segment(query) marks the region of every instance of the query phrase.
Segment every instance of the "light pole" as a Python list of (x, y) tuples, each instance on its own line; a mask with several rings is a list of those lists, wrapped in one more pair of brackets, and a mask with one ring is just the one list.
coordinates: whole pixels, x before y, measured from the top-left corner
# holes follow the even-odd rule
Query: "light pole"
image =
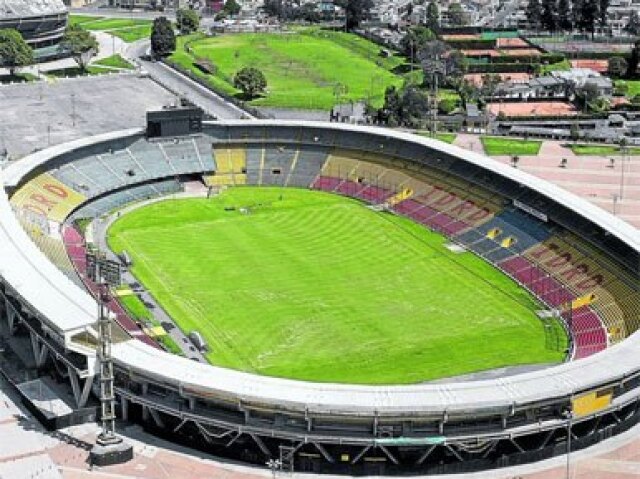
[(570, 479), (570, 464), (571, 442), (572, 434), (571, 430), (572, 426), (573, 413), (571, 409), (567, 409), (563, 414), (563, 416), (566, 420), (567, 428), (567, 440), (566, 463), (566, 478)]
[(621, 148), (621, 158), (620, 167), (621, 171), (620, 186), (620, 192), (619, 199), (623, 201), (624, 191), (625, 159), (627, 159), (628, 149), (625, 142), (621, 141), (620, 150)]
[(271, 469), (272, 473), (272, 478), (275, 479), (277, 471), (282, 468), (282, 463), (283, 462), (278, 459), (269, 459), (265, 464)]

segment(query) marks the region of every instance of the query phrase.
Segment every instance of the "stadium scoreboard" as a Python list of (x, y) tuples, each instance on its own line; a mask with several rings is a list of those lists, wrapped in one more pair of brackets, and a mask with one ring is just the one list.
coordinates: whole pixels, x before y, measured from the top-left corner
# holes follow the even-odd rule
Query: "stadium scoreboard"
[(192, 105), (186, 104), (185, 105), (173, 107), (167, 107), (160, 110), (152, 111), (147, 111), (147, 137), (152, 138), (179, 136), (200, 133), (202, 132), (203, 110)]
[(121, 267), (117, 262), (109, 260), (95, 252), (87, 252), (86, 256), (87, 264), (86, 263), (88, 277), (95, 283), (106, 282), (109, 286), (116, 287), (121, 285)]

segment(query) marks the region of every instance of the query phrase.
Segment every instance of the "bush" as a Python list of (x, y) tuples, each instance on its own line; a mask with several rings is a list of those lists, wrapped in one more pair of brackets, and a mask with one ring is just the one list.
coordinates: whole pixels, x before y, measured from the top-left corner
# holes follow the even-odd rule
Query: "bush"
[(446, 98), (438, 101), (438, 109), (439, 113), (447, 115), (450, 114), (457, 109), (458, 104), (456, 100), (450, 98)]

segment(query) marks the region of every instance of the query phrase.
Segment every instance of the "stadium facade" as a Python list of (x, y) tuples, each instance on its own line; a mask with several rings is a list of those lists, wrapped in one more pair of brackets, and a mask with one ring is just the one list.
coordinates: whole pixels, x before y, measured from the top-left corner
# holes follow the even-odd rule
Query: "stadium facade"
[(0, 28), (12, 28), (18, 30), (29, 44), (35, 49), (56, 45), (61, 39), (67, 24), (67, 9), (61, 0), (0, 0)]
[(0, 260), (0, 315), (3, 334), (30, 344), (35, 366), (69, 384), (79, 410), (86, 407), (96, 380), (96, 304), (83, 271), (83, 245), (72, 225), (74, 219), (97, 217), (131, 202), (180, 191), (182, 181), (203, 181), (213, 188), (251, 184), (309, 187), (360, 198), (411, 218), (441, 232), (512, 276), (562, 319), (573, 341), (566, 362), (548, 369), (489, 379), (378, 387), (312, 383), (254, 375), (193, 362), (162, 351), (136, 324), (117, 312), (114, 352), (118, 409), (123, 419), (138, 422), (157, 434), (225, 456), (260, 465), (275, 457), (299, 471), (359, 474), (413, 474), (469, 471), (527, 463), (566, 452), (569, 437), (573, 448), (583, 448), (632, 427), (640, 418), (640, 332), (640, 241), (635, 228), (555, 186), (483, 156), (432, 140), (384, 129), (317, 123), (265, 121), (207, 122), (201, 133), (177, 138), (148, 139), (143, 130), (130, 130), (83, 139), (41, 151), (7, 167), (2, 173), (4, 191), (0, 197), (0, 243), (7, 246)]

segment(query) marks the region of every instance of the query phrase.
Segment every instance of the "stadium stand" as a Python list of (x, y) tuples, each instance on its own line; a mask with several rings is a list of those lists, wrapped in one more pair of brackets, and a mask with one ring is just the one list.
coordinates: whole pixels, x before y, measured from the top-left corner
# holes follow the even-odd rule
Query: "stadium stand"
[(140, 185), (136, 186), (100, 197), (78, 209), (69, 217), (69, 221), (74, 221), (80, 218), (88, 218), (99, 217), (122, 206), (135, 202), (160, 196), (164, 196), (182, 191), (181, 183), (173, 179), (169, 179)]
[[(398, 132), (342, 125), (282, 124), (243, 121), (232, 124), (217, 122), (208, 124), (203, 135), (172, 141), (146, 141), (139, 131), (82, 141), (15, 162), (2, 175), (16, 215), (27, 230), (34, 229), (47, 238), (41, 246), (62, 271), (70, 265), (59, 260), (59, 244), (50, 245), (50, 239), (64, 242), (68, 259), (82, 276), (86, 270), (83, 238), (68, 220), (98, 216), (133, 201), (178, 190), (181, 184), (202, 177), (215, 185), (270, 184), (269, 168), (289, 167), (284, 184), (339, 192), (414, 219), (486, 258), (536, 295), (552, 314), (559, 315), (571, 334), (573, 360), (549, 369), (496, 378), (403, 386), (366, 387), (286, 381), (214, 367), (163, 354), (117, 304), (109, 304), (118, 319), (118, 342), (113, 346), (117, 395), (122, 414), (153, 429), (215, 450), (219, 454), (261, 464), (283, 445), (299, 444), (294, 452), (298, 470), (361, 474), (464, 472), (538, 460), (564, 451), (569, 433), (575, 447), (584, 447), (640, 421), (640, 370), (637, 361), (637, 336), (621, 341), (638, 330), (640, 249), (627, 228), (562, 191), (510, 168), (502, 168), (474, 154)], [(50, 360), (59, 361), (68, 355), (78, 362), (78, 345), (67, 336), (93, 330), (95, 304), (46, 261), (20, 228), (7, 219), (7, 197), (0, 197), (0, 238), (11, 253), (3, 261), (0, 277), (0, 305), (23, 316), (37, 311), (23, 321), (26, 326), (42, 320), (48, 334), (69, 349), (55, 351)], [(569, 425), (562, 413), (571, 409), (578, 411)], [(529, 211), (515, 205), (514, 199), (527, 203)], [(95, 286), (88, 282), (87, 289), (95, 294)], [(95, 364), (95, 355), (85, 363)]]
[(285, 186), (309, 187), (319, 174), (328, 157), (329, 150), (325, 148), (312, 146), (305, 146), (300, 148), (296, 157), (294, 157), (290, 172), (285, 182)]

